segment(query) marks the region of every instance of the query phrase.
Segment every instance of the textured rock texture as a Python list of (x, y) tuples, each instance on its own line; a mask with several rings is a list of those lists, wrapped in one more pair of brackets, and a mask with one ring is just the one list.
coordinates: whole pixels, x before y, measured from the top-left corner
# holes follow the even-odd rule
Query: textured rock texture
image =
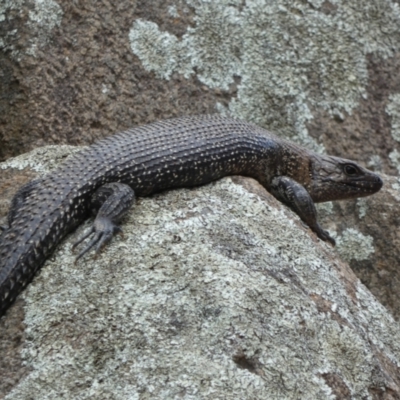
[[(99, 138), (135, 125), (173, 116), (213, 112), (229, 113), (246, 119), (316, 150), (361, 161), (368, 167), (386, 174), (384, 188), (379, 194), (363, 200), (323, 205), (319, 208), (324, 225), (336, 236), (339, 256), (348, 262), (358, 276), (397, 319), (400, 315), (399, 175), (400, 169), (400, 9), (398, 0), (245, 0), (145, 0), (116, 2), (88, 0), (3, 0), (0, 5), (0, 160), (48, 144), (88, 144)], [(103, 291), (91, 312), (82, 315), (78, 306), (73, 317), (57, 312), (49, 333), (43, 331), (29, 309), (29, 301), (19, 300), (7, 319), (0, 321), (0, 393), (6, 393), (19, 382), (35, 385), (47, 364), (49, 375), (43, 383), (50, 397), (57, 378), (56, 371), (78, 370), (83, 377), (65, 386), (67, 398), (96, 397), (91, 390), (106, 392), (115, 360), (125, 360), (124, 345), (102, 346), (106, 336), (129, 342), (126, 335), (118, 331), (121, 321), (134, 323), (123, 312), (119, 318), (96, 304), (110, 295)], [(7, 164), (25, 170), (0, 169), (0, 214), (5, 215), (10, 197), (19, 186), (63, 159), (73, 148), (49, 149), (44, 148)], [(230, 363), (255, 379), (271, 379), (282, 388), (295, 388), (284, 373), (276, 378), (273, 367), (263, 374), (254, 373), (271, 364), (243, 346), (233, 351), (237, 335), (233, 329), (232, 340), (222, 332), (220, 342), (229, 350), (223, 364), (218, 356), (207, 358), (207, 349), (195, 353), (205, 357), (211, 376), (218, 376), (213, 366), (231, 376)], [(355, 370), (328, 366), (325, 371), (313, 357), (309, 365), (317, 365), (313, 379), (305, 365), (303, 385), (296, 398), (303, 396), (310, 382), (326, 382), (326, 393), (338, 393), (337, 398), (363, 398), (366, 393), (351, 386), (349, 377), (367, 376)], [(370, 338), (375, 328), (365, 319), (366, 328), (350, 319), (349, 325), (357, 334), (364, 329), (366, 354), (374, 354), (380, 364), (375, 371), (389, 371), (387, 376), (395, 376), (398, 357), (391, 348), (392, 322), (383, 323), (385, 334), (375, 336), (387, 344), (376, 346)], [(162, 359), (164, 346), (156, 347), (138, 322), (139, 327), (127, 327), (129, 334), (139, 338), (133, 348), (143, 350), (136, 362), (145, 362), (143, 369), (150, 377), (154, 370), (148, 358), (152, 351)], [(183, 318), (179, 312), (172, 314), (167, 309), (160, 311), (161, 340), (170, 332), (172, 321), (183, 321), (188, 325), (175, 325), (199, 328), (216, 314), (204, 312), (204, 322)], [(174, 381), (176, 397), (197, 398), (188, 390), (185, 379), (197, 376), (189, 366), (186, 370), (163, 362), (159, 370), (180, 372), (181, 381), (165, 378), (165, 386)], [(372, 377), (368, 396), (374, 398), (396, 398), (397, 388)], [(224, 255), (237, 252), (237, 228), (225, 221), (225, 228), (212, 227), (228, 242)], [(369, 304), (358, 315), (360, 300), (348, 315), (364, 318), (362, 313), (373, 312), (378, 321), (387, 317), (384, 311)], [(336, 315), (332, 308), (341, 303), (330, 298), (327, 303), (308, 298), (329, 319)], [(141, 380), (132, 363), (120, 363), (117, 382), (125, 382), (122, 373)], [(293, 250), (286, 258), (297, 261), (310, 246), (308, 242), (292, 249), (299, 238), (287, 245)], [(165, 206), (160, 205), (155, 217), (145, 228), (136, 221), (133, 229), (153, 232)], [(308, 341), (323, 341), (323, 332), (315, 328), (304, 338), (304, 348), (316, 349)], [(287, 231), (287, 221), (284, 233), (264, 225), (263, 232), (272, 243)], [(48, 274), (49, 284), (66, 279), (53, 274), (72, 267), (69, 261)], [(108, 314), (116, 332), (98, 322), (89, 327), (88, 314), (102, 321)], [(64, 341), (41, 347), (37, 343), (54, 334), (62, 337)], [(72, 270), (82, 274), (84, 264), (91, 271), (100, 269), (90, 258)], [(142, 207), (155, 201), (154, 208), (164, 197), (143, 201), (139, 208), (143, 216), (156, 214)], [(108, 275), (117, 274), (123, 266), (109, 258)], [(71, 360), (71, 348), (91, 351), (92, 358), (77, 350), (77, 361)], [(140, 389), (139, 398), (167, 397)], [(258, 321), (253, 311), (240, 310), (242, 318)], [(268, 327), (276, 313), (267, 309), (263, 324)], [(86, 349), (78, 341), (98, 342), (99, 349)], [(198, 393), (206, 393), (212, 382), (205, 377)], [(26, 386), (13, 394), (15, 398), (28, 398)], [(236, 306), (227, 305), (224, 312), (239, 315)], [(292, 360), (292, 352), (283, 346), (281, 356)], [(188, 196), (197, 191), (182, 191), (167, 196)], [(159, 334), (155, 318), (148, 334)], [(60, 301), (66, 309), (70, 309), (69, 294)], [(144, 377), (142, 387), (134, 381), (135, 388), (152, 388)], [(357, 291), (362, 287), (346, 268)], [(238, 187), (226, 180), (228, 193)], [(191, 288), (178, 279), (184, 294)], [(69, 249), (67, 244), (48, 266)], [(126, 397), (121, 389), (114, 388), (115, 396)], [(244, 397), (226, 382), (235, 397)], [(282, 313), (290, 313), (291, 308), (282, 303)], [(181, 218), (191, 222), (190, 210)], [(64, 348), (66, 357), (55, 360)], [(300, 325), (299, 332), (309, 329), (307, 324)], [(343, 354), (354, 353), (338, 345)], [(282, 282), (293, 279), (289, 272)], [(70, 291), (80, 290), (73, 282)], [(126, 299), (126, 291), (120, 290), (119, 295)], [(286, 395), (271, 391), (280, 399)], [(364, 360), (368, 372), (372, 364)], [(114, 245), (126, 243), (117, 238)], [(248, 382), (243, 377), (242, 391)], [(329, 282), (328, 291), (337, 284)], [(209, 297), (218, 305), (222, 301)], [(212, 195), (218, 184), (205, 197)], [(48, 314), (43, 314), (44, 325)]]
[(194, 77), (188, 80), (176, 74), (170, 82), (158, 79), (144, 70), (139, 59), (132, 52), (129, 40), (129, 30), (137, 17), (150, 18), (163, 22), (177, 34), (187, 28), (187, 21), (171, 22), (168, 7), (173, 1), (121, 1), (117, 2), (81, 0), (61, 2), (54, 0), (6, 0), (0, 3), (0, 94), (0, 160), (46, 144), (88, 144), (99, 138), (140, 123), (146, 123), (173, 116), (214, 112), (216, 101), (225, 102), (226, 93), (213, 93)]
[[(329, 245), (320, 241), (293, 213), (278, 202), (253, 180), (233, 176), (200, 188), (176, 190), (140, 200), (124, 222), (124, 238), (117, 236), (96, 260), (89, 256), (75, 265), (70, 244), (90, 226), (86, 223), (64, 241), (32, 283), (0, 323), (0, 397), (7, 399), (99, 398), (104, 399), (283, 399), (396, 399), (400, 397), (400, 326), (360, 282), (346, 263), (340, 260)], [(20, 181), (45, 172), (78, 148), (45, 147), (0, 165), (6, 173), (0, 181), (0, 198), (9, 197), (14, 189), (11, 182)], [(0, 212), (4, 215), (5, 200)]]

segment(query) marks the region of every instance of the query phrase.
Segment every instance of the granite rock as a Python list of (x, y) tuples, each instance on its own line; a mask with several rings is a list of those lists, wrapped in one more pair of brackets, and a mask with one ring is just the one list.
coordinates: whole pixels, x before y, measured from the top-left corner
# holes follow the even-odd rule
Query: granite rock
[[(96, 259), (89, 255), (75, 265), (71, 243), (89, 227), (91, 221), (86, 222), (62, 242), (34, 280), (0, 322), (0, 397), (7, 399), (54, 398), (151, 399), (181, 398), (190, 399), (355, 399), (395, 399), (400, 397), (400, 326), (327, 243), (322, 242), (289, 210), (275, 199), (254, 180), (240, 177), (229, 177), (202, 187), (176, 190), (140, 199), (123, 222), (124, 237), (116, 236)], [(0, 182), (0, 192), (11, 194), (10, 181), (44, 173), (78, 148), (46, 147), (0, 165), (6, 167), (8, 186)]]

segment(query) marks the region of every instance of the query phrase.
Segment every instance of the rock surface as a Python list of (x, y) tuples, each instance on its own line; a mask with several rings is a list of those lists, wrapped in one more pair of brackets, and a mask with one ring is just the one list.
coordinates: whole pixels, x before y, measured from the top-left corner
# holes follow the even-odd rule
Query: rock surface
[(359, 278), (379, 300), (383, 303), (398, 321), (400, 317), (400, 232), (398, 228), (400, 224), (400, 178), (393, 176), (383, 175), (384, 183), (383, 189), (375, 195), (353, 201), (335, 202), (332, 208), (319, 204), (322, 224), (333, 232), (339, 232), (337, 239), (337, 250), (341, 257), (346, 260)]
[[(0, 396), (8, 399), (52, 399), (56, 398), (149, 399), (183, 398), (188, 399), (356, 399), (400, 399), (400, 326), (360, 282), (346, 263), (340, 260), (329, 245), (323, 243), (289, 210), (278, 202), (253, 180), (233, 176), (199, 188), (177, 190), (142, 199), (123, 222), (124, 238), (117, 236), (96, 260), (89, 256), (75, 265), (70, 244), (90, 226), (88, 221), (65, 240), (17, 302), (0, 322)], [(8, 186), (0, 183), (0, 193), (11, 192), (10, 181), (45, 172), (77, 148), (42, 149), (2, 164), (26, 170), (7, 169)]]

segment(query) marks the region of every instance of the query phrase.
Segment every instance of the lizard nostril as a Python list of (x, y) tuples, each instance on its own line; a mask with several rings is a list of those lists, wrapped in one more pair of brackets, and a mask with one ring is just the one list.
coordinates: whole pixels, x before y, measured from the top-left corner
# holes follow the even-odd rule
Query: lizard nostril
[(378, 175), (376, 185), (377, 191), (381, 189), (383, 185), (383, 181)]

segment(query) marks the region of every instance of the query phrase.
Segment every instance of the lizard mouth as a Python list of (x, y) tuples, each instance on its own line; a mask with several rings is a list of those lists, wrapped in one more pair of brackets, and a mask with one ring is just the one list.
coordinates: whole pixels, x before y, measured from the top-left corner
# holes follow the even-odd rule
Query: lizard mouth
[(356, 177), (356, 178), (336, 180), (336, 179), (329, 177), (322, 180), (323, 182), (327, 182), (334, 183), (347, 186), (356, 187), (376, 188), (378, 190), (382, 188), (383, 184), (383, 180), (378, 176), (371, 177), (367, 177), (363, 176), (365, 177)]
[(378, 191), (382, 188), (383, 184), (382, 180), (379, 176), (375, 176), (368, 179), (365, 179), (365, 177), (360, 177), (359, 179), (355, 179), (347, 180), (340, 183), (344, 184), (344, 185), (362, 189), (363, 188), (370, 190)]
[[(336, 180), (331, 177), (322, 180), (330, 187), (327, 191), (329, 194), (329, 200), (342, 200), (368, 196), (377, 192), (383, 187), (383, 181), (378, 175), (368, 177), (364, 176), (356, 177), (356, 178)], [(319, 193), (317, 202), (326, 201), (328, 198), (325, 193)]]

